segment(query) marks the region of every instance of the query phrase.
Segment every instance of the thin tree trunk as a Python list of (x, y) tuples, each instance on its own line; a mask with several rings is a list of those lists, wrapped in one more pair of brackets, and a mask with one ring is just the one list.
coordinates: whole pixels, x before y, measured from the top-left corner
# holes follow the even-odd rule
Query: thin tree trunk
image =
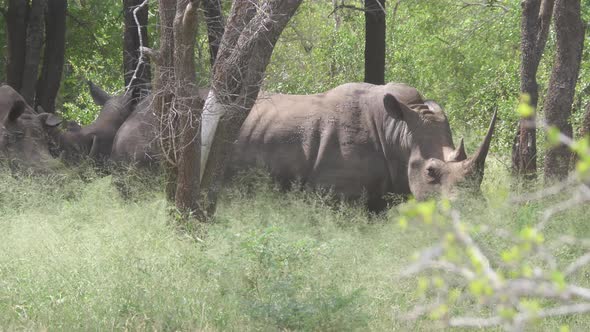
[[(571, 110), (578, 78), (584, 39), (584, 24), (581, 18), (580, 0), (555, 0), (554, 16), (557, 45), (556, 55), (546, 97), (544, 103), (544, 108), (547, 125), (557, 127), (565, 135), (572, 138), (572, 126), (570, 122)], [(567, 178), (571, 154), (567, 146), (560, 145), (548, 149), (545, 158), (545, 167), (544, 172), (546, 180)]]
[(206, 103), (205, 110), (208, 104), (213, 103), (212, 109), (222, 111), (218, 129), (213, 131), (213, 138), (210, 152), (204, 159), (206, 167), (202, 180), (202, 188), (207, 191), (207, 210), (209, 217), (214, 213), (223, 178), (225, 167), (230, 156), (232, 147), (242, 125), (257, 98), (266, 67), (269, 61), (276, 43), (282, 31), (303, 0), (268, 0), (258, 7), (249, 0), (235, 0), (232, 9), (232, 14), (229, 18), (219, 54), (213, 69), (212, 92)]
[(590, 102), (588, 102), (585, 107), (585, 112), (580, 132), (581, 137), (585, 137), (590, 135)]
[(204, 12), (207, 29), (210, 58), (210, 62), (212, 66), (215, 62), (224, 32), (224, 22), (222, 14), (221, 0), (202, 0), (202, 4)]
[[(520, 72), (521, 80), (520, 87), (521, 93), (530, 95), (530, 105), (536, 110), (538, 100), (538, 87), (536, 76), (539, 64), (544, 50), (548, 35), (550, 24), (554, 0), (526, 0), (522, 2), (523, 10), (521, 24), (521, 61)], [(513, 174), (530, 180), (536, 178), (537, 162), (536, 164), (537, 153), (535, 115), (520, 119), (512, 150), (512, 164)]]
[(198, 0), (179, 0), (177, 4), (177, 10), (174, 22), (174, 35), (175, 41), (174, 60), (175, 82), (176, 86), (174, 107), (179, 117), (177, 130), (179, 137), (175, 199), (176, 208), (183, 213), (195, 215), (200, 221), (205, 221), (205, 217), (199, 207), (198, 200), (200, 192), (200, 135), (199, 126), (203, 104), (203, 100), (199, 97), (196, 79), (194, 55), (196, 28), (198, 23), (197, 16)]
[(139, 87), (141, 91), (148, 90), (151, 79), (150, 65), (148, 59), (143, 59), (141, 66), (137, 68), (139, 62), (140, 46), (149, 47), (149, 43), (147, 30), (148, 18), (148, 5), (142, 6), (137, 12), (137, 18), (140, 24), (141, 38), (141, 46), (140, 43), (140, 36), (138, 33), (138, 29), (133, 12), (135, 8), (142, 4), (144, 0), (123, 0), (125, 28), (124, 32), (123, 59), (125, 85), (129, 86), (136, 70), (137, 69), (137, 74), (132, 84), (132, 87)]
[(9, 0), (6, 16), (7, 42), (8, 46), (8, 55), (6, 68), (7, 78), (7, 84), (14, 88), (16, 91), (20, 91), (22, 86), (23, 71), (25, 62), (26, 42), (27, 17), (29, 9), (28, 0)]
[(37, 83), (36, 96), (36, 107), (41, 106), (45, 112), (55, 113), (55, 101), (59, 89), (62, 76), (64, 62), (65, 50), (66, 21), (67, 7), (67, 0), (52, 0), (49, 1), (45, 18), (46, 22), (45, 48), (42, 69), (40, 77)]
[(386, 29), (385, 0), (365, 0), (365, 82), (379, 85), (384, 84), (385, 60)]
[(44, 32), (44, 19), (47, 6), (46, 0), (32, 0), (31, 7), (28, 17), (28, 21), (26, 42), (25, 61), (22, 76), (22, 85), (20, 92), (23, 97), (29, 105), (34, 105), (35, 94), (38, 77), (41, 54), (43, 46)]
[(338, 0), (332, 0), (332, 4), (333, 8), (332, 14), (334, 18), (334, 27), (336, 30), (339, 29), (341, 21), (340, 14), (339, 16), (338, 9)]
[(173, 23), (176, 12), (176, 0), (159, 0), (160, 28), (160, 47), (158, 51), (151, 53), (151, 57), (156, 64), (155, 79), (152, 93), (154, 97), (153, 106), (154, 112), (159, 120), (157, 129), (159, 142), (164, 159), (164, 167), (166, 174), (166, 196), (171, 203), (175, 200), (176, 186), (176, 159), (174, 141), (173, 123), (176, 118), (173, 112), (169, 112), (173, 96), (174, 72), (173, 73), (174, 59), (173, 55), (174, 49), (174, 42)]

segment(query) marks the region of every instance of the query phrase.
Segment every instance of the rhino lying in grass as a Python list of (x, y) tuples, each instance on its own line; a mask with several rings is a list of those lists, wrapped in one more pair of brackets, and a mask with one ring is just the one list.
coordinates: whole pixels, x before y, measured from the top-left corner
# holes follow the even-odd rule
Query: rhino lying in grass
[[(153, 95), (149, 95), (137, 105), (136, 109), (123, 124), (115, 136), (111, 156), (111, 160), (117, 163), (130, 163), (140, 167), (147, 167), (157, 165), (159, 162), (162, 154), (157, 136), (158, 119), (152, 110)], [(199, 88), (198, 92), (201, 98), (205, 100), (209, 92), (209, 88)]]
[(53, 114), (45, 113), (37, 113), (28, 105), (20, 94), (11, 87), (3, 84), (0, 88), (0, 160), (7, 162), (10, 166), (22, 168), (29, 168), (37, 170), (46, 170), (58, 165), (59, 163), (51, 156), (49, 148), (48, 130), (57, 126), (61, 123), (61, 119)]
[(307, 186), (332, 188), (335, 193), (347, 199), (359, 199), (364, 193), (369, 209), (379, 211), (387, 205), (382, 196), (389, 193), (405, 195), (412, 194), (418, 199), (424, 199), (434, 194), (455, 195), (457, 186), (466, 186), (478, 191), (483, 176), (484, 166), (495, 124), (496, 114), (494, 114), (487, 134), (480, 148), (468, 158), (461, 140), (458, 149), (454, 146), (448, 121), (441, 107), (433, 101), (424, 100), (416, 89), (406, 85), (392, 83), (380, 86), (363, 83), (349, 83), (335, 88), (325, 93), (313, 95), (284, 95), (280, 94), (261, 96), (242, 126), (231, 163), (232, 168), (264, 167), (286, 188), (294, 181), (299, 181)]
[(91, 95), (96, 104), (102, 107), (98, 117), (90, 124), (83, 127), (73, 121), (69, 121), (65, 129), (55, 130), (51, 131), (51, 135), (57, 150), (61, 153), (62, 158), (69, 162), (77, 162), (84, 157), (89, 157), (98, 162), (104, 162), (110, 158), (114, 137), (121, 126), (127, 119), (134, 109), (131, 92), (118, 96), (112, 96), (91, 82), (88, 81)]

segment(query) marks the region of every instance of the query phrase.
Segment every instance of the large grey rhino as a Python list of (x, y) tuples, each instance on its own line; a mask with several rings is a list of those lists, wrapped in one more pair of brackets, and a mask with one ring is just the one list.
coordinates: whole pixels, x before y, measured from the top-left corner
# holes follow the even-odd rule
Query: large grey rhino
[[(241, 129), (230, 166), (230, 173), (246, 168), (261, 167), (268, 169), (273, 177), (286, 187), (291, 183), (298, 180), (311, 187), (328, 187), (348, 199), (357, 199), (366, 193), (370, 210), (382, 210), (385, 206), (384, 195), (390, 193), (406, 195), (412, 194), (420, 200), (437, 193), (453, 196), (458, 186), (468, 185), (478, 190), (483, 176), (484, 166), (496, 120), (495, 113), (483, 143), (474, 155), (468, 157), (464, 149), (463, 141), (455, 148), (447, 118), (439, 104), (424, 99), (416, 89), (405, 84), (393, 83), (380, 86), (362, 83), (348, 83), (322, 94), (306, 95), (262, 94)], [(155, 131), (157, 120), (150, 110), (150, 98), (142, 102), (138, 108), (120, 128), (113, 145), (112, 158), (118, 161), (147, 165), (158, 159), (159, 153)], [(208, 93), (203, 89), (200, 93), (203, 99)]]
[(102, 162), (109, 159), (112, 149), (114, 138), (119, 129), (133, 111), (135, 107), (133, 101), (133, 93), (129, 92), (125, 94), (117, 96), (112, 96), (96, 85), (91, 82), (88, 82), (92, 98), (97, 105), (102, 106), (101, 110), (96, 119), (90, 124), (83, 127), (72, 121), (67, 122), (67, 128), (51, 131), (51, 135), (57, 150), (66, 161), (73, 162), (77, 162), (82, 158), (87, 156), (96, 161)]
[(349, 199), (359, 199), (364, 193), (370, 210), (381, 210), (386, 206), (382, 196), (389, 193), (406, 195), (412, 194), (418, 199), (424, 199), (434, 194), (454, 195), (458, 186), (469, 185), (478, 190), (483, 176), (484, 166), (495, 124), (496, 118), (494, 114), (487, 134), (481, 146), (474, 155), (467, 157), (462, 140), (458, 148), (454, 146), (448, 121), (441, 107), (433, 101), (424, 100), (416, 89), (404, 84), (373, 85), (365, 83), (347, 83), (322, 94), (308, 95), (291, 95), (277, 94), (260, 97), (240, 130), (231, 166), (235, 168), (265, 167), (281, 184), (286, 185), (297, 180), (308, 186), (332, 188), (335, 193)]
[(20, 94), (11, 87), (3, 84), (0, 88), (0, 159), (8, 162), (11, 166), (15, 166), (40, 170), (48, 170), (55, 167), (59, 167), (60, 163), (51, 156), (49, 148), (48, 130), (57, 126), (61, 123), (61, 119), (53, 114), (45, 113), (38, 114), (28, 105)]

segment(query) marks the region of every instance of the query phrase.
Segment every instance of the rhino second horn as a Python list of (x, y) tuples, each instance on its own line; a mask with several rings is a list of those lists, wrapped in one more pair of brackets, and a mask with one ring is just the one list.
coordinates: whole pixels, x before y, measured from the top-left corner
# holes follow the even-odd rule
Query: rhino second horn
[(489, 150), (491, 141), (495, 127), (497, 116), (497, 110), (495, 110), (490, 124), (486, 135), (482, 144), (475, 153), (470, 159), (469, 163), (475, 167), (475, 171), (480, 174), (483, 174), (485, 161)]
[(96, 135), (94, 135), (92, 140), (92, 144), (91, 149), (89, 153), (89, 157), (93, 159), (95, 159), (98, 155), (98, 139)]
[(452, 153), (451, 157), (451, 161), (459, 162), (467, 159), (467, 155), (464, 146), (464, 140), (465, 139), (461, 138), (458, 148)]

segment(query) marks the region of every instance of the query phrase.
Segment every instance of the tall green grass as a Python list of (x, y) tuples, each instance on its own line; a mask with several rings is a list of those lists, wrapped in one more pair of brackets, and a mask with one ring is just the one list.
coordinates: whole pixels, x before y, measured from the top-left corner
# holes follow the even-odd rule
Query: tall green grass
[[(170, 223), (169, 208), (156, 181), (134, 181), (130, 198), (122, 198), (111, 177), (88, 173), (35, 177), (0, 175), (0, 330), (155, 330), (332, 330), (429, 330), (434, 326), (428, 321), (406, 322), (400, 317), (419, 301), (415, 280), (401, 278), (400, 273), (417, 251), (433, 243), (437, 235), (423, 227), (412, 227), (404, 231), (395, 222), (396, 210), (377, 216), (370, 216), (359, 207), (326, 203), (321, 195), (301, 192), (281, 193), (264, 177), (226, 190), (215, 222), (199, 229), (200, 242), (178, 231)], [(496, 225), (516, 230), (533, 220), (543, 207), (536, 205), (513, 207), (505, 203), (508, 187), (498, 163), (488, 173), (484, 186), (489, 203), (479, 201), (462, 204), (461, 210), (468, 222)], [(581, 208), (562, 217), (549, 230), (548, 238), (566, 232), (582, 236), (590, 234), (586, 218), (589, 209)], [(542, 328), (553, 329), (566, 322), (574, 329), (590, 325), (590, 318), (578, 317), (544, 322)], [(485, 234), (477, 237), (489, 252), (505, 245), (501, 239)], [(566, 262), (572, 252), (564, 249), (560, 257)]]

